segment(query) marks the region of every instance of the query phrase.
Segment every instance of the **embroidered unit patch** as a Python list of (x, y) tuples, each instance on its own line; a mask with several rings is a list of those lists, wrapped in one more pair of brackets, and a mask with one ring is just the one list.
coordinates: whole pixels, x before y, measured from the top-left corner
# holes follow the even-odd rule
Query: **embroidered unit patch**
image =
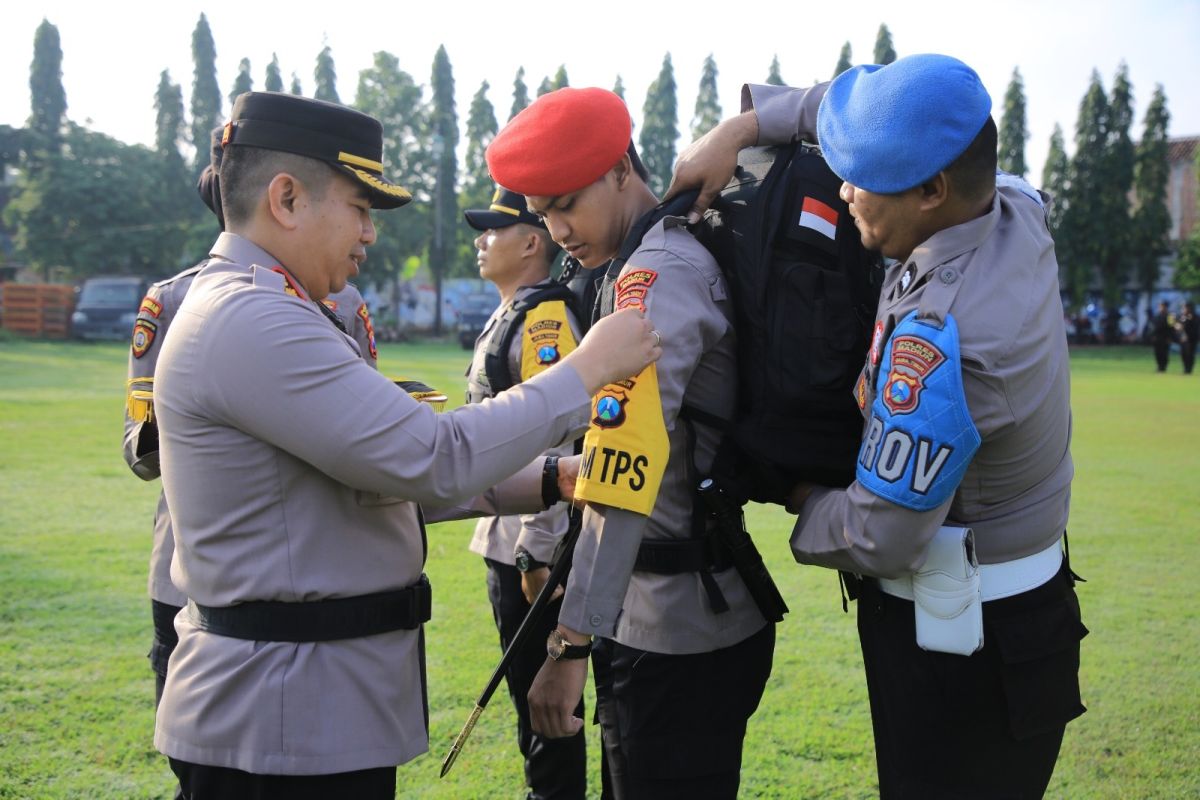
[(916, 317), (915, 310), (900, 321), (884, 349), (881, 369), (858, 457), (856, 478), (859, 484), (881, 498), (916, 511), (928, 511), (940, 505), (953, 495), (981, 441), (970, 415), (963, 388), (957, 324), (950, 314), (942, 327)]

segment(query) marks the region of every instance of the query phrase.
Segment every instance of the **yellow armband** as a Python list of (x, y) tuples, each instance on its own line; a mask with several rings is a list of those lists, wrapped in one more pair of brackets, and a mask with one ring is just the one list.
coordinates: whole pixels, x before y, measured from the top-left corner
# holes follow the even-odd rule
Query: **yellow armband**
[(607, 385), (593, 398), (591, 423), (584, 439), (582, 463), (575, 490), (576, 498), (625, 509), (649, 516), (654, 507), (669, 457), (669, 443), (662, 412), (656, 366), (652, 363), (635, 378)]

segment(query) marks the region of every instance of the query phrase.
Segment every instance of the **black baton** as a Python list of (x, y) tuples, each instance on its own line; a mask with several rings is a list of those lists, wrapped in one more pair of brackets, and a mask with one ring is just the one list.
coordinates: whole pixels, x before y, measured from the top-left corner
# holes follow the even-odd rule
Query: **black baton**
[(769, 622), (780, 622), (789, 610), (750, 536), (745, 529), (741, 507), (728, 497), (711, 478), (706, 478), (698, 485), (697, 492), (703, 502), (706, 510), (717, 522), (717, 531), (731, 555), (735, 567), (764, 618)]
[(569, 527), (564, 537), (560, 556), (551, 569), (548, 579), (527, 613), (476, 703), (474, 708), (442, 763), (440, 777), (444, 777), (452, 766), (503, 677), (509, 665), (537, 624), (557, 587), (562, 583), (571, 564), (575, 543), (581, 530), (582, 511), (572, 505), (569, 517)]

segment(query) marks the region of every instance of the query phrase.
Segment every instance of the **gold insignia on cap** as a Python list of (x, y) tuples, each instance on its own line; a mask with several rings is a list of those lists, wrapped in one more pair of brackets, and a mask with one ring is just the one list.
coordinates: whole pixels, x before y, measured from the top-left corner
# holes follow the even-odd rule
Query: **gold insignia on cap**
[(344, 152), (339, 152), (338, 157), (339, 161), (346, 164), (364, 168), (381, 174), (383, 170), (383, 165), (381, 162), (372, 160)]
[(378, 191), (389, 196), (399, 198), (406, 201), (411, 200), (411, 194), (401, 186), (386, 183), (382, 181), (376, 176), (369, 173), (361, 169), (350, 167), (350, 169), (360, 180)]
[(520, 211), (497, 203), (492, 203), (489, 207), (490, 210), (499, 212), (515, 216), (519, 216)]

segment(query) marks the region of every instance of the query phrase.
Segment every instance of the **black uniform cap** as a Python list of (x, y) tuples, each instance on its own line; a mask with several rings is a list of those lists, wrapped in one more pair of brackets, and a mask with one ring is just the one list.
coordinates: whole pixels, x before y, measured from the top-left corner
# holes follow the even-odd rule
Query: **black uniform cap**
[(398, 207), (411, 201), (410, 192), (383, 177), (382, 124), (373, 117), (340, 105), (284, 93), (268, 92), (247, 92), (237, 97), (223, 137), (223, 146), (243, 145), (287, 152), (327, 162), (364, 186), (367, 190), (373, 207), (387, 209)]
[(497, 186), (490, 205), (486, 210), (478, 209), (464, 210), (464, 216), (468, 224), (476, 230), (483, 231), (490, 229), (498, 229), (521, 223), (545, 228), (543, 221), (528, 211), (525, 196)]

